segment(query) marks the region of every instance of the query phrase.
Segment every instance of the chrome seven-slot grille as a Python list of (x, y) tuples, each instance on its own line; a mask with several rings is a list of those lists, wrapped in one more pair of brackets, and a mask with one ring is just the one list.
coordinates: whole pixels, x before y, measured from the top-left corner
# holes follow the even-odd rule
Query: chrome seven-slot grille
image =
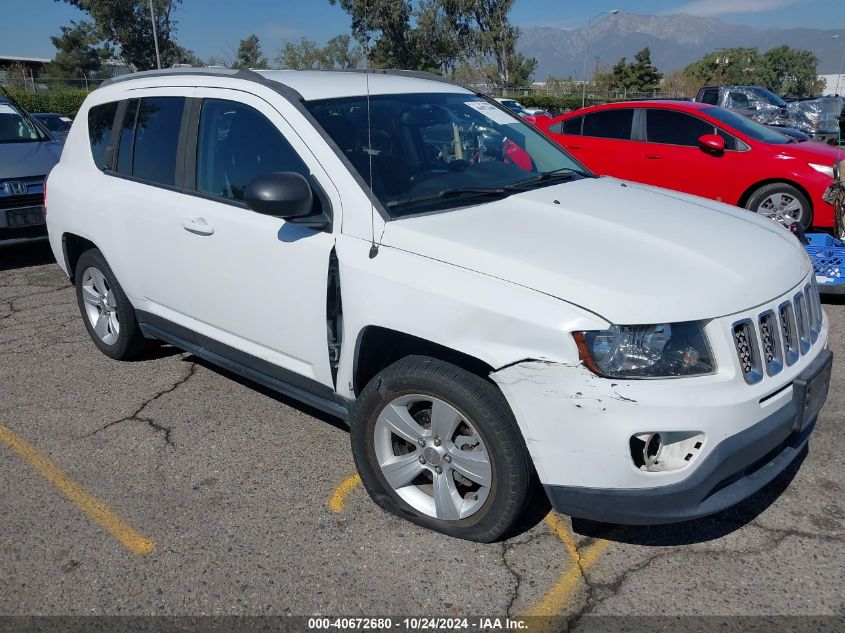
[(786, 366), (792, 365), (803, 355), (807, 353), (818, 338), (822, 325), (823, 313), (815, 278), (802, 289), (781, 303), (776, 310), (767, 309), (758, 315), (756, 321), (748, 317), (733, 324), (732, 333), (739, 363), (745, 381), (751, 385), (763, 379), (764, 375), (775, 376)]

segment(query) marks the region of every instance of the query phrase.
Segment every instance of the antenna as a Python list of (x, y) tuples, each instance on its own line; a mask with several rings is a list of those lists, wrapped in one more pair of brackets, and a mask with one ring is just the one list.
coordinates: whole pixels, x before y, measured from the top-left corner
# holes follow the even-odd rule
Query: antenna
[(367, 148), (369, 168), (369, 191), (368, 193), (370, 205), (371, 227), (371, 245), (368, 258), (372, 259), (376, 257), (378, 253), (378, 246), (375, 240), (374, 205), (373, 196), (373, 165), (371, 123), (370, 93), (369, 78), (370, 71), (369, 64), (369, 19), (368, 0), (365, 0), (364, 14), (365, 22), (365, 40), (364, 44), (365, 52), (365, 73), (366, 95), (367, 125)]

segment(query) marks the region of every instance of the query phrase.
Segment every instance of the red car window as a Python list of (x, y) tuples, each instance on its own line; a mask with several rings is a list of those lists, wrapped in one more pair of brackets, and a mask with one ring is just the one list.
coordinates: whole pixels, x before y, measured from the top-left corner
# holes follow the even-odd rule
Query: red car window
[(699, 143), (698, 138), (703, 135), (714, 133), (715, 126), (700, 119), (684, 113), (665, 109), (647, 109), (646, 126), (646, 138), (647, 142), (698, 147)]
[(613, 139), (630, 140), (631, 136), (634, 109), (610, 109), (584, 115), (583, 136)]

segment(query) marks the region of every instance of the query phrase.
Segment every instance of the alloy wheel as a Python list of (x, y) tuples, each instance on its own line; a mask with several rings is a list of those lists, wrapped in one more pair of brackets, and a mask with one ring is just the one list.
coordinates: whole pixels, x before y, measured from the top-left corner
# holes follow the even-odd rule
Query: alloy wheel
[(451, 404), (430, 395), (410, 394), (398, 397), (387, 404), (378, 415), (374, 431), (374, 448), (381, 471), (388, 484), (406, 502), (419, 512), (444, 520), (459, 520), (472, 516), (483, 506), (490, 493), (492, 482), (492, 470), (489, 454), (482, 439), (472, 423)]
[(757, 213), (774, 221), (785, 226), (788, 226), (795, 222), (799, 222), (804, 214), (804, 210), (801, 203), (797, 198), (787, 193), (775, 193), (765, 198), (756, 209)]
[(86, 315), (96, 335), (107, 345), (113, 345), (119, 337), (120, 328), (115, 295), (106, 278), (100, 270), (94, 267), (89, 267), (84, 271), (82, 279), (82, 294)]

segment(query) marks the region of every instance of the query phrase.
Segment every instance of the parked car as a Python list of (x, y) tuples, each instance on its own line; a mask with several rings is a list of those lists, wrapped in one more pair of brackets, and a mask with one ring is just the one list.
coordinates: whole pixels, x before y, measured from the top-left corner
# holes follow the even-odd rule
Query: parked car
[(539, 108), (526, 107), (514, 99), (510, 98), (495, 98), (495, 100), (511, 111), (523, 117), (550, 116), (550, 115), (546, 110)]
[(49, 172), (57, 162), (61, 153), (62, 143), (54, 138), (11, 99), (0, 93), (0, 247), (47, 239), (43, 207), (44, 183)]
[[(96, 347), (113, 359), (128, 359), (156, 338), (349, 422), (353, 456), (365, 487), (378, 505), (418, 524), (459, 537), (487, 542), (506, 535), (526, 506), (535, 475), (555, 507), (571, 515), (622, 523), (673, 522), (714, 513), (754, 494), (784, 470), (805, 447), (827, 392), (831, 363), (828, 330), (807, 256), (796, 238), (779, 226), (730, 206), (595, 176), (547, 137), (481, 95), (424, 73), (191, 70), (150, 71), (107, 81), (86, 98), (48, 185), (50, 243), (59, 263), (73, 281), (83, 321)], [(468, 155), (462, 126), (452, 124), (454, 143), (426, 149), (441, 136), (430, 129), (475, 116), (521, 149), (518, 161), (505, 151), (494, 161)]]
[[(825, 109), (830, 111), (834, 114), (839, 113), (838, 125), (839, 129), (839, 133), (838, 144), (845, 144), (845, 97), (841, 96), (824, 96), (812, 98), (786, 98), (787, 103), (820, 100), (827, 104)], [(833, 140), (830, 144), (834, 144)]]
[(794, 128), (773, 126), (769, 125), (766, 127), (774, 131), (801, 142), (812, 140), (810, 136), (799, 130)]
[(549, 135), (595, 172), (696, 195), (749, 209), (784, 224), (798, 222), (805, 228), (812, 226), (833, 227), (833, 209), (822, 198), (832, 182), (832, 167), (839, 152), (835, 147), (815, 142), (801, 142), (726, 109), (699, 103), (659, 101), (610, 103), (584, 109), (553, 119), (544, 127)]
[(788, 102), (761, 86), (706, 86), (700, 89), (696, 97), (696, 102), (718, 106), (735, 111), (762, 124), (794, 128), (806, 133), (814, 140), (835, 145), (839, 137), (841, 105), (831, 100), (823, 99), (810, 99)]
[(72, 119), (62, 115), (54, 113), (31, 113), (32, 116), (52, 133), (54, 137), (61, 141), (65, 139), (72, 123)]

